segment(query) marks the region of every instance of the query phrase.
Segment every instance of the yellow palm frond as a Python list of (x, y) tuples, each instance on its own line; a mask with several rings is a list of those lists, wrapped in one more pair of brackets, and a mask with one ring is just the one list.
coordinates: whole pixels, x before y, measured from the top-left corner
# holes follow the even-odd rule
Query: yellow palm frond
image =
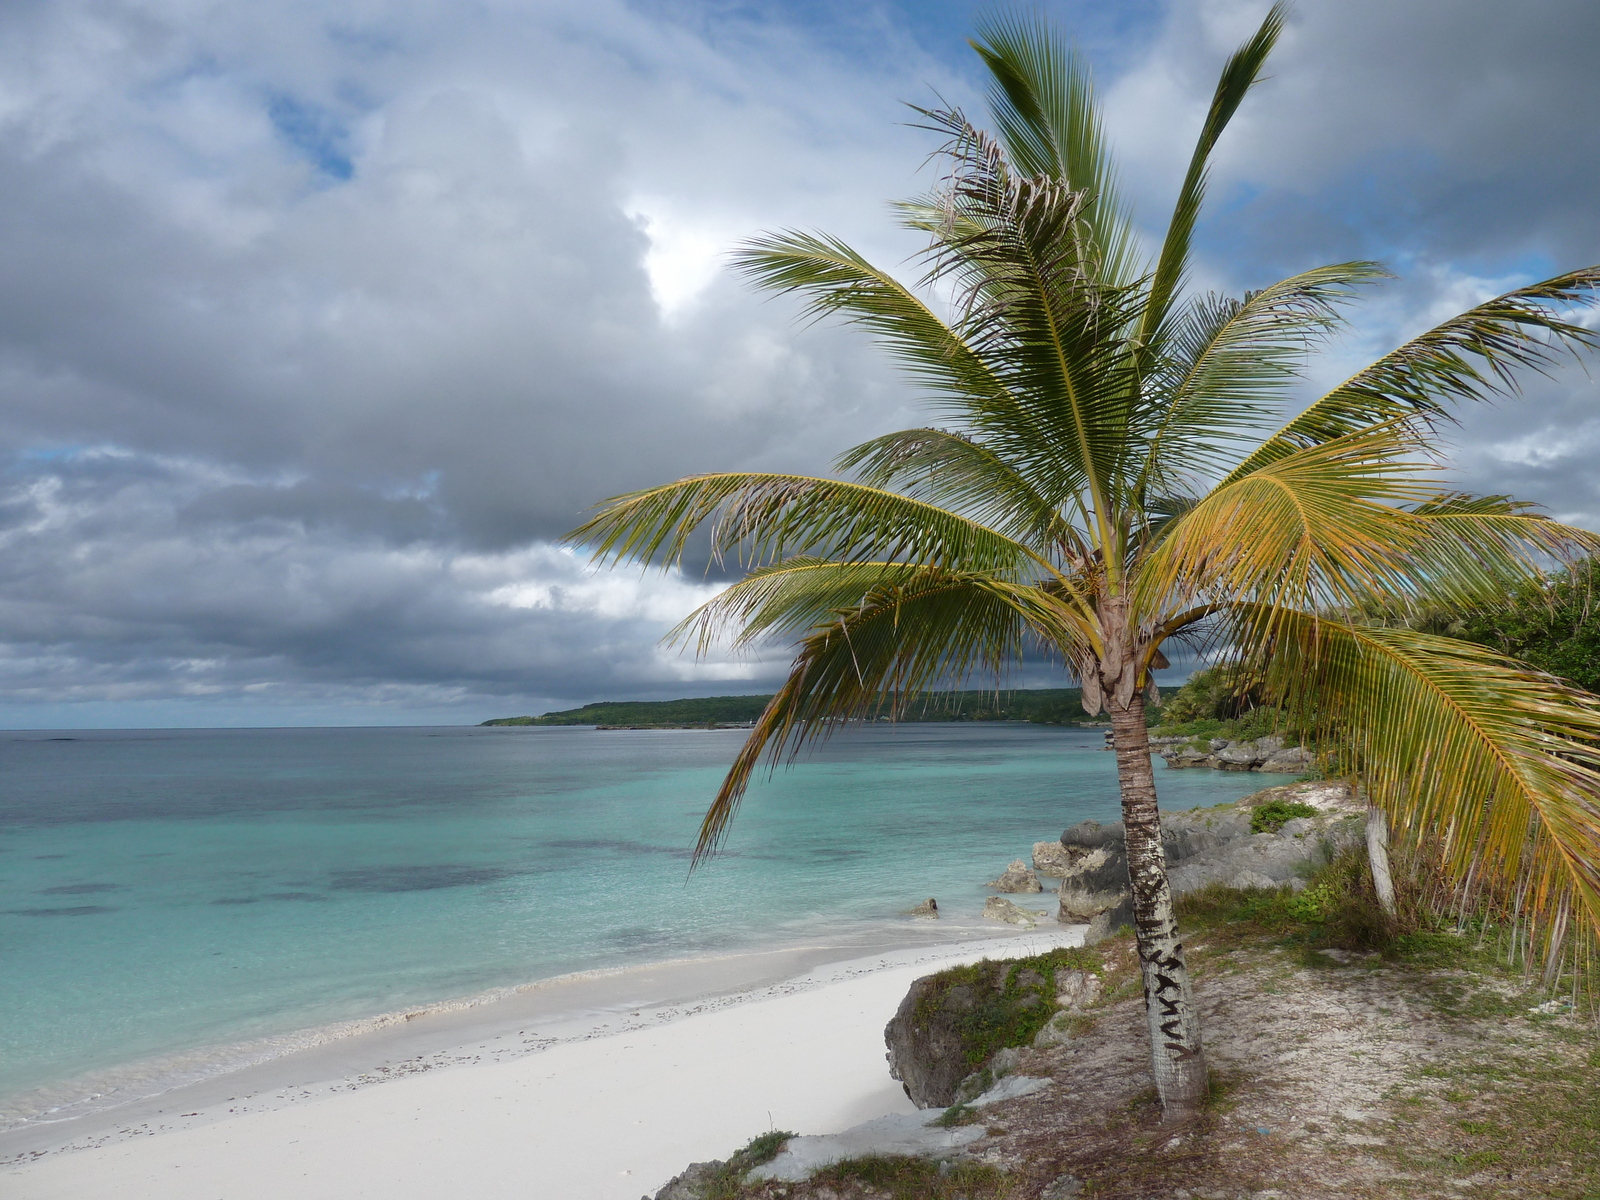
[(1319, 730), (1322, 744), (1359, 778), (1373, 802), (1386, 811), (1400, 836), (1437, 853), (1458, 885), (1472, 877), (1503, 897), (1519, 897), (1523, 915), (1549, 938), (1559, 909), (1575, 902), (1591, 929), (1600, 931), (1600, 699), (1486, 648), (1402, 628), (1362, 626), (1301, 613), (1277, 613), (1270, 622), (1277, 632), (1267, 679), (1270, 693)]
[(1136, 586), (1136, 612), (1155, 613), (1194, 599), (1224, 599), (1311, 610), (1329, 605), (1352, 606), (1407, 593), (1410, 585), (1409, 555), (1428, 539), (1427, 521), (1407, 509), (1438, 494), (1427, 465), (1405, 457), (1416, 445), (1406, 429), (1391, 423), (1287, 455), (1238, 480), (1219, 486), (1165, 526), (1159, 539), (1143, 560)]

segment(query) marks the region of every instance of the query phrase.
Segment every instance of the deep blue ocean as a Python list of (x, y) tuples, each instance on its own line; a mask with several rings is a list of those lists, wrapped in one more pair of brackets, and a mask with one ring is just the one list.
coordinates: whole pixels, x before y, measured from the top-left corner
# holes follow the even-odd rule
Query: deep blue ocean
[[(598, 731), (588, 728), (417, 728), (36, 732), (0, 734), (0, 1100), (129, 1063), (440, 1001), (574, 971), (805, 940), (863, 922), (885, 922), (931, 894), (951, 915), (977, 917), (990, 878), (1038, 841), (1083, 818), (1116, 819), (1115, 765), (1098, 732), (1012, 724), (909, 725), (853, 728), (752, 789), (723, 855), (688, 875), (697, 822), (744, 735), (725, 731)], [(1279, 778), (1157, 769), (1164, 807), (1219, 804)]]

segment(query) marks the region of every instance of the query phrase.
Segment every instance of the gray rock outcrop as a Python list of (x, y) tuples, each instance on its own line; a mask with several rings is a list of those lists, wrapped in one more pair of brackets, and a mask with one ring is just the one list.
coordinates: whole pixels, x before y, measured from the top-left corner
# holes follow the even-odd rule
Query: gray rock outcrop
[(883, 1156), (945, 1156), (983, 1137), (986, 1131), (982, 1125), (967, 1125), (947, 1128), (934, 1124), (940, 1115), (924, 1111), (910, 1114), (894, 1114), (862, 1123), (836, 1134), (797, 1137), (790, 1140), (783, 1151), (770, 1162), (754, 1169), (746, 1177), (751, 1180), (802, 1181), (821, 1168), (846, 1159)]
[(947, 1106), (953, 1102), (958, 1085), (971, 1071), (960, 1027), (961, 1018), (977, 1008), (982, 998), (976, 984), (961, 984), (940, 992), (937, 976), (925, 976), (914, 981), (885, 1031), (891, 1077), (900, 1081), (907, 1095), (919, 1108)]
[(940, 916), (936, 899), (931, 897), (922, 903), (915, 906), (908, 911), (908, 915), (919, 917), (936, 919)]
[[(655, 1194), (654, 1200), (706, 1200), (712, 1189), (719, 1180), (721, 1170), (726, 1164), (721, 1160), (713, 1160), (708, 1162), (692, 1163), (679, 1175), (674, 1177)], [(640, 1200), (651, 1200), (647, 1195)]]
[(1315, 764), (1315, 755), (1305, 746), (1285, 746), (1285, 739), (1277, 734), (1251, 740), (1234, 740), (1215, 738), (1208, 741), (1178, 737), (1152, 737), (1151, 743), (1169, 768), (1207, 768), (1225, 770), (1302, 774)]
[(1022, 860), (1018, 859), (1011, 862), (1003, 873), (987, 885), (1001, 892), (1016, 894), (1023, 893), (1038, 893), (1043, 890), (1037, 875)]
[(1056, 975), (1057, 1003), (1059, 1010), (1035, 1036), (1033, 1043), (1034, 1048), (1046, 1048), (1062, 1044), (1072, 1039), (1072, 1019), (1100, 996), (1103, 990), (1103, 979), (1092, 971), (1077, 970), (1073, 971), (1058, 971)]
[[(1362, 805), (1348, 784), (1322, 781), (1264, 789), (1229, 806), (1163, 814), (1163, 846), (1173, 893), (1178, 896), (1218, 882), (1235, 888), (1299, 885), (1307, 873), (1343, 846), (1360, 841)], [(1132, 921), (1124, 826), (1087, 821), (1065, 830), (1060, 841), (1071, 864), (1058, 892), (1058, 921), (1068, 924), (1089, 924), (1085, 944), (1094, 944)], [(1317, 810), (1317, 816), (1288, 821), (1277, 833), (1252, 833), (1250, 826), (1253, 808), (1275, 800), (1303, 803)]]

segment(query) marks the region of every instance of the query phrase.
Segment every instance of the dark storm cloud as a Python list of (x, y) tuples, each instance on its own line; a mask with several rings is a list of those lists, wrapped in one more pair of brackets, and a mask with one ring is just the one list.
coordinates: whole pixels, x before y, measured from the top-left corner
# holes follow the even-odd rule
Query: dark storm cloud
[[(709, 591), (703, 580), (594, 573), (550, 542), (599, 497), (695, 471), (746, 467), (815, 470), (863, 436), (925, 420), (877, 352), (847, 329), (794, 329), (788, 304), (763, 304), (717, 268), (721, 249), (757, 229), (793, 224), (834, 230), (889, 264), (912, 248), (889, 232), (882, 201), (922, 188), (923, 136), (896, 124), (931, 87), (972, 106), (972, 84), (950, 74), (965, 28), (855, 5), (822, 22), (699, 5), (175, 4), (59, 3), (0, 8), (0, 486), (0, 704), (110, 702), (135, 724), (140, 705), (184, 697), (198, 704), (354, 704), (476, 716), (549, 702), (764, 686), (781, 663), (689, 662), (655, 640)], [(1198, 277), (1203, 286), (1248, 287), (1317, 261), (1375, 255), (1406, 271), (1318, 371), (1335, 372), (1450, 311), (1551, 265), (1596, 260), (1594, 80), (1585, 60), (1600, 18), (1588, 4), (1424, 7), (1303, 3), (1273, 70), (1223, 149)], [(1140, 213), (1163, 215), (1221, 58), (1259, 20), (1262, 4), (1083, 8)], [(1535, 392), (1538, 407), (1474, 416), (1459, 434), (1458, 470), (1469, 485), (1527, 493), (1563, 516), (1600, 514), (1585, 468), (1599, 435), (1592, 386), (1576, 374)]]

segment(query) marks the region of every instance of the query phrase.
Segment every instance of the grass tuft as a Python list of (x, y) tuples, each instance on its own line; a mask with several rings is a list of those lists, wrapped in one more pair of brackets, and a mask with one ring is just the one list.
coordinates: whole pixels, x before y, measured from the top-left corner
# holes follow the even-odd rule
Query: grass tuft
[(834, 1164), (815, 1173), (811, 1178), (812, 1185), (844, 1190), (863, 1185), (873, 1188), (888, 1200), (1020, 1200), (1026, 1194), (1007, 1174), (991, 1166), (969, 1162), (936, 1163), (925, 1159), (899, 1156), (870, 1156)]

